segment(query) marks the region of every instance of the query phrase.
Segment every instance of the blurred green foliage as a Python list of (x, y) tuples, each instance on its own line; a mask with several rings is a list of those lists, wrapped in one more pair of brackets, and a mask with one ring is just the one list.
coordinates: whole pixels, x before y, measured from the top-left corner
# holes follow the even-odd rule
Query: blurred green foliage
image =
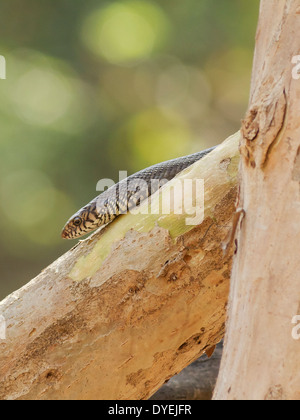
[(131, 173), (157, 162), (194, 152), (216, 144), (238, 129), (247, 106), (259, 0), (118, 0), (114, 1), (90, 0), (10, 0), (0, 2), (0, 52), (7, 60), (7, 80), (0, 80), (0, 248), (0, 294), (1, 298), (27, 282), (43, 268), (74, 244), (60, 240), (60, 232), (66, 220), (83, 205), (96, 196), (96, 182), (103, 177), (118, 180), (118, 170), (127, 170)]

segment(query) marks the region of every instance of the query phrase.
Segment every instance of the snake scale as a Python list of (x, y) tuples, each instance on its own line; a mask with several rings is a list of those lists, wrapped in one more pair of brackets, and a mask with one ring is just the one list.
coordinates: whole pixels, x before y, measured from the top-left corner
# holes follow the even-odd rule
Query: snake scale
[(144, 169), (132, 175), (109, 188), (82, 208), (69, 219), (64, 228), (62, 234), (62, 238), (67, 239), (75, 239), (111, 222), (118, 216), (125, 213), (141, 203), (144, 200), (154, 193), (183, 170), (210, 153), (215, 147), (186, 156), (163, 162)]

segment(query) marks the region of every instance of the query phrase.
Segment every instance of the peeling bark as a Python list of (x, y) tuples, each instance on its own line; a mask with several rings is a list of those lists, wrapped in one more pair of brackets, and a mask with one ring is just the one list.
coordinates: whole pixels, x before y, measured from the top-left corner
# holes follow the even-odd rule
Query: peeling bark
[[(45, 270), (35, 279), (0, 303), (0, 311), (7, 323), (7, 340), (0, 340), (0, 399), (145, 399), (150, 397), (164, 382), (218, 343), (223, 336), (233, 249), (224, 254), (221, 246), (228, 236), (235, 207), (238, 163), (239, 159), (238, 144), (240, 135), (236, 134), (207, 156), (179, 175), (179, 179), (190, 178), (205, 178), (205, 210), (203, 223), (198, 226), (185, 226), (186, 215), (128, 215), (119, 217), (114, 223), (80, 243)], [(153, 196), (153, 202), (158, 204), (162, 191)]]

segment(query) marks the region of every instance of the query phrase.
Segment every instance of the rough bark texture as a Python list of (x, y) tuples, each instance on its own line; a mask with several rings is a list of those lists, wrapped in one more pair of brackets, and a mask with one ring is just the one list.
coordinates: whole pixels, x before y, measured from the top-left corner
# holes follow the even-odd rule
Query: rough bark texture
[(292, 339), (292, 318), (300, 312), (300, 261), (299, 254), (300, 232), (300, 94), (300, 81), (293, 77), (292, 57), (300, 54), (300, 0), (262, 0), (253, 73), (250, 107), (242, 128), (243, 138), (241, 144), (241, 181), (238, 205), (240, 217), (236, 237), (238, 251), (234, 261), (229, 308), (229, 318), (223, 359), (214, 399), (300, 399), (300, 361), (299, 342)]
[[(7, 338), (0, 341), (0, 399), (145, 399), (151, 396), (163, 383), (221, 340), (223, 336), (232, 257), (232, 249), (223, 254), (222, 244), (229, 235), (236, 196), (239, 134), (235, 134), (208, 156), (183, 172), (178, 178), (205, 178), (205, 218), (201, 225), (192, 227), (185, 224), (186, 215), (127, 215), (121, 217), (106, 228), (79, 244), (45, 270), (35, 279), (0, 303), (0, 313), (7, 322)], [(162, 196), (161, 192), (153, 197), (154, 204)]]

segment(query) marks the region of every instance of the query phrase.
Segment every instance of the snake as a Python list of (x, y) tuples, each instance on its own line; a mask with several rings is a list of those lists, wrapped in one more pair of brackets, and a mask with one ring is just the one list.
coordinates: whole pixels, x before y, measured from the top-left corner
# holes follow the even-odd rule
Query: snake
[(214, 150), (216, 146), (214, 147), (182, 157), (177, 158), (159, 163), (135, 173), (115, 184), (107, 189), (78, 211), (69, 219), (64, 227), (61, 235), (63, 239), (75, 239), (90, 233), (99, 228), (107, 225), (119, 216), (126, 213), (139, 205), (182, 171), (201, 159)]

